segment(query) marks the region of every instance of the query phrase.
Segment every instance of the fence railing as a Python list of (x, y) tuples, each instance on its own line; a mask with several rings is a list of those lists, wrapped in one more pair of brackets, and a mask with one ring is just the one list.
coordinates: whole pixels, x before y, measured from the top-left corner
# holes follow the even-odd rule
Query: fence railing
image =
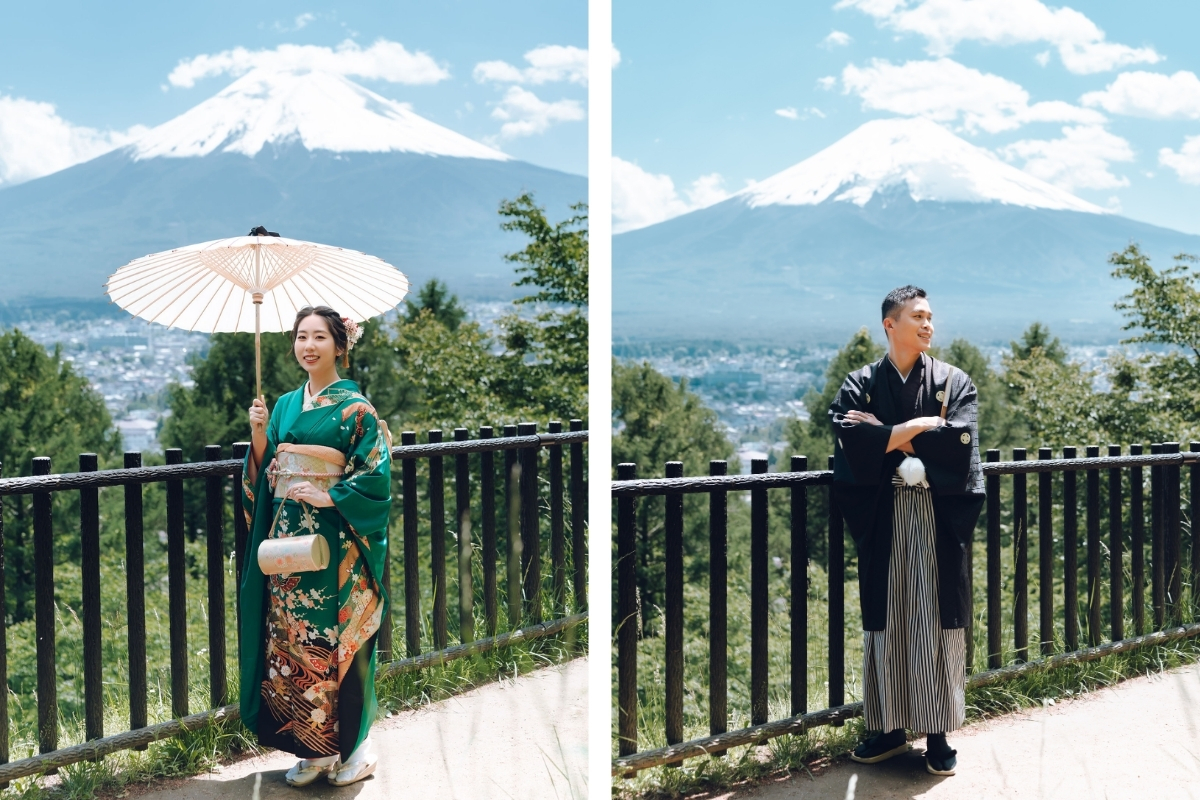
[[(30, 496), (32, 506), (38, 755), (10, 762), (9, 691), (0, 692), (0, 788), (11, 780), (124, 749), (143, 748), (150, 742), (238, 715), (237, 706), (228, 704), (225, 565), (232, 558), (239, 585), (248, 530), (240, 491), (243, 459), (248, 443), (233, 444), (233, 459), (222, 459), (221, 445), (206, 446), (204, 463), (183, 463), (183, 450), (166, 449), (164, 466), (141, 466), (141, 452), (126, 452), (122, 469), (99, 470), (96, 454), (81, 454), (78, 472), (51, 474), (50, 458), (34, 458), (31, 477), (0, 478), (0, 503), (15, 496)], [(442, 431), (429, 431), (426, 444), (417, 444), (415, 432), (403, 432), (400, 446), (393, 447), (393, 481), (400, 489), (402, 531), (390, 537), (390, 554), (382, 581), (396, 606), (404, 605), (406, 659), (393, 659), (391, 616), (384, 620), (378, 642), (381, 675), (403, 673), (567, 630), (586, 620), (586, 464), (583, 448), (589, 437), (580, 420), (572, 420), (568, 433), (555, 421), (540, 435), (534, 422), (505, 427), (501, 437), (485, 426), (473, 440), (465, 427), (454, 430), (454, 442), (441, 442)], [(59, 673), (56, 654), (53, 493), (78, 492), (85, 743), (59, 748)], [(129, 730), (105, 737), (101, 607), (100, 488), (123, 488), (128, 677)], [(148, 725), (147, 643), (143, 487), (165, 483), (165, 503), (171, 710), (174, 720)], [(210, 710), (189, 714), (185, 481), (203, 482)], [(451, 645), (447, 622), (445, 479), (443, 460), (454, 461), (455, 516), (450, 530), (457, 540), (458, 644)], [(432, 650), (422, 653), (420, 566), (428, 552), (433, 591)], [(481, 567), (485, 637), (476, 640), (474, 629), (474, 567)], [(505, 632), (500, 632), (497, 565), (502, 560), (509, 603)], [(0, 625), (0, 688), (9, 686), (8, 631)], [(498, 554), (497, 467), (501, 467), (502, 506), (507, 546)], [(542, 578), (543, 502), (549, 517), (549, 582)], [(3, 517), (0, 512), (0, 609), (6, 608)], [(403, 561), (400, 592), (392, 591), (391, 561)], [(234, 526), (232, 549), (226, 545), (226, 505), (230, 504)], [(477, 519), (482, 541), (478, 555), (471, 535)], [(565, 510), (569, 504), (570, 564)], [(424, 517), (418, 489), (428, 496)], [(567, 576), (575, 590), (568, 605)]]
[[(809, 471), (805, 456), (793, 456), (789, 472), (768, 473), (767, 459), (753, 459), (749, 475), (726, 476), (726, 461), (711, 461), (709, 475), (684, 477), (681, 462), (667, 463), (664, 478), (638, 480), (635, 464), (620, 464), (611, 491), (616, 508), (617, 612), (614, 621), (617, 650), (618, 756), (612, 764), (616, 776), (701, 755), (722, 755), (726, 749), (845, 720), (861, 714), (861, 703), (846, 704), (844, 524), (831, 492), (832, 471)], [(1200, 635), (1200, 624), (1180, 625), (1200, 596), (1200, 526), (1190, 525), (1189, 604), (1184, 604), (1185, 571), (1181, 482), (1181, 467), (1188, 466), (1187, 510), (1200, 509), (1200, 442), (1192, 442), (1186, 454), (1174, 442), (1152, 445), (1148, 454), (1137, 444), (1123, 457), (1121, 446), (1088, 447), (1084, 459), (1070, 446), (1056, 459), (1049, 448), (1038, 449), (1038, 460), (1028, 460), (1025, 449), (1014, 449), (1012, 461), (1001, 462), (999, 450), (988, 450), (984, 466), (986, 503), (982, 519), (986, 557), (986, 672), (973, 663), (975, 613), (966, 616), (968, 687), (995, 683), (1037, 668), (1093, 659), (1141, 646)], [(637, 500), (664, 496), (662, 536), (663, 604), (662, 634), (666, 747), (638, 751), (638, 654), (640, 630), (638, 584)], [(708, 735), (684, 742), (684, 494), (708, 494), (708, 607), (690, 610), (708, 617)], [(728, 732), (728, 492), (750, 492), (750, 570), (749, 727)], [(768, 721), (768, 491), (789, 491), (790, 581), (790, 717)], [(826, 537), (828, 626), (825, 636), (828, 686), (825, 709), (809, 711), (809, 551), (819, 535)], [(1037, 616), (1033, 654), (1043, 660), (1030, 661), (1029, 474), (1037, 474)], [(808, 492), (824, 490), (828, 513), (824, 532), (809, 530)], [(1004, 601), (1003, 539), (1012, 547), (1010, 607)], [(1079, 475), (1084, 475), (1084, 538), (1079, 539)], [(1011, 505), (1002, 509), (1001, 476), (1011, 476)], [(1079, 595), (1080, 547), (1084, 547), (1086, 577), (1082, 602)], [(968, 549), (969, 597), (974, 597), (974, 547)], [(1127, 557), (1132, 582), (1127, 599), (1124, 578)], [(1005, 620), (1012, 625), (1011, 649), (1005, 643)], [(1126, 611), (1132, 622), (1134, 638), (1126, 638)], [(1145, 602), (1148, 589), (1152, 615), (1147, 621)], [(1100, 506), (1103, 493), (1109, 496), (1105, 515)], [(1087, 647), (1080, 650), (1081, 624)], [(1146, 540), (1148, 502), (1150, 542)], [(1002, 536), (1006, 516), (1009, 536)]]

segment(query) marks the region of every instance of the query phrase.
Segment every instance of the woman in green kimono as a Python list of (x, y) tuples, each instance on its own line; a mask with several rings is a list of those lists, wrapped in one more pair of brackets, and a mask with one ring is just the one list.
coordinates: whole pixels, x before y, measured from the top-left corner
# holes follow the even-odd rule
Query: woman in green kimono
[[(309, 375), (305, 385), (281, 397), (270, 414), (260, 398), (249, 410), (253, 441), (245, 463), (243, 489), (250, 533), (240, 589), (241, 623), (240, 707), (243, 723), (257, 734), (261, 744), (297, 754), (302, 759), (285, 775), (289, 785), (304, 786), (324, 774), (335, 786), (352, 783), (373, 773), (377, 761), (367, 736), (376, 711), (374, 686), (376, 637), (389, 600), (380, 582), (388, 550), (387, 525), (390, 506), (390, 452), (386, 426), (352, 381), (339, 379), (337, 361), (348, 367), (348, 352), (361, 333), (358, 325), (324, 306), (300, 310), (293, 329), (294, 356)], [(317, 571), (264, 575), (258, 563), (258, 549), (265, 540), (318, 533), (326, 539), (331, 557), (327, 568)]]

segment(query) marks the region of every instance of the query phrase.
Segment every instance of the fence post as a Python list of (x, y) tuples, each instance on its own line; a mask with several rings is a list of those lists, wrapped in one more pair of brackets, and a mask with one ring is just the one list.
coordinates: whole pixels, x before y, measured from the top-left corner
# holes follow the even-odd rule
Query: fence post
[[(81, 536), (82, 610), (84, 663), (85, 737), (89, 740), (102, 738), (104, 734), (103, 713), (100, 564), (98, 488), (91, 487), (80, 490), (80, 532)], [(98, 457), (94, 452), (79, 455), (79, 472), (94, 472), (98, 470)]]
[[(35, 619), (37, 670), (37, 697), (39, 752), (44, 754), (57, 750), (58, 724), (55, 603), (54, 598), (54, 562), (51, 496), (49, 492), (34, 492), (33, 497), (35, 580)], [(50, 475), (51, 463), (48, 457), (35, 457), (32, 464), (32, 475)]]
[[(1001, 551), (1000, 531), (1000, 475), (988, 475), (985, 480), (987, 516), (987, 576), (988, 664), (990, 669), (999, 668), (1002, 664), (1002, 638), (1001, 575), (1000, 565)], [(986, 454), (987, 461), (992, 463), (1000, 461), (1000, 451), (996, 449), (989, 449)]]
[[(1053, 514), (1052, 472), (1043, 472), (1038, 475), (1039, 531), (1039, 558), (1040, 654), (1046, 655), (1052, 654), (1054, 641), (1054, 620), (1053, 597), (1054, 575)], [(1048, 460), (1053, 458), (1052, 448), (1039, 448), (1038, 455), (1039, 460)]]
[[(1151, 560), (1152, 582), (1152, 602), (1155, 630), (1161, 630), (1164, 625), (1165, 597), (1164, 544), (1163, 520), (1164, 504), (1164, 486), (1163, 467), (1159, 465), (1151, 465)], [(1159, 455), (1164, 451), (1161, 443), (1151, 443), (1151, 455)]]
[[(619, 756), (633, 755), (637, 750), (637, 642), (640, 625), (637, 618), (636, 575), (636, 547), (635, 524), (636, 500), (631, 495), (618, 498), (617, 543), (618, 601), (618, 672)], [(636, 464), (624, 463), (618, 465), (618, 481), (636, 480)]]
[[(188, 715), (188, 679), (187, 626), (186, 611), (187, 607), (183, 492), (182, 479), (166, 480), (169, 617), (170, 659), (172, 713), (177, 719)], [(165, 452), (167, 465), (178, 465), (183, 463), (182, 448), (168, 448)]]
[[(9, 735), (8, 690), (0, 691), (0, 764), (7, 764), (9, 760)], [(3, 503), (0, 499), (0, 610), (6, 609), (6, 584), (5, 547), (3, 512)], [(0, 688), (8, 687), (7, 652), (7, 625), (0, 625)], [(8, 787), (8, 782), (0, 783), (0, 790)], [(2, 475), (2, 465), (0, 465), (0, 475)]]
[[(845, 643), (844, 562), (844, 537), (843, 518), (837, 506), (832, 485), (828, 489), (829, 508), (828, 523), (828, 578), (829, 582), (828, 681), (829, 707), (844, 705)], [(833, 470), (833, 455), (828, 457), (828, 470)]]
[[(224, 557), (223, 480), (222, 476), (211, 476), (206, 479), (206, 517), (208, 584), (208, 608), (210, 683), (210, 700), (212, 708), (221, 708), (227, 701)], [(205, 449), (205, 461), (212, 462), (221, 460), (222, 449), (221, 445), (207, 445)]]
[[(665, 649), (665, 731), (667, 745), (683, 742), (683, 626), (684, 622), (683, 605), (683, 496), (680, 492), (665, 495), (664, 537), (665, 589), (664, 605), (665, 609), (664, 629)], [(680, 479), (683, 475), (683, 462), (673, 461), (665, 464), (665, 477)]]
[[(506, 588), (508, 603), (509, 630), (518, 630), (521, 621), (523, 596), (522, 583), (523, 535), (521, 525), (521, 479), (522, 463), (517, 450), (509, 449), (504, 451), (505, 471), (507, 558)], [(508, 424), (504, 429), (504, 436), (510, 438), (517, 436), (518, 426)]]
[[(1179, 461), (1166, 465), (1163, 476), (1166, 483), (1164, 494), (1165, 509), (1164, 520), (1166, 525), (1164, 555), (1165, 568), (1167, 573), (1165, 585), (1168, 595), (1167, 599), (1170, 624), (1174, 626), (1182, 624), (1182, 558), (1180, 466)], [(1178, 454), (1181, 450), (1178, 442), (1164, 443), (1164, 454)]]
[[(125, 515), (127, 600), (130, 715), (130, 730), (137, 730), (147, 726), (147, 673), (145, 607), (142, 485), (135, 482), (124, 483), (124, 503)], [(141, 452), (127, 450), (124, 454), (124, 469), (141, 468)], [(141, 745), (134, 749), (145, 750), (147, 746)]]
[[(522, 571), (524, 579), (524, 593), (526, 600), (526, 613), (531, 622), (536, 624), (542, 621), (541, 555), (540, 540), (538, 465), (540, 445), (522, 448), (519, 458), (522, 462), (521, 485), (522, 492), (521, 507), (521, 524), (523, 547)], [(518, 436), (532, 436), (537, 434), (537, 423), (519, 423)]]
[[(1130, 469), (1130, 493), (1132, 608), (1135, 636), (1143, 636), (1145, 629), (1145, 618), (1144, 599), (1145, 584), (1144, 561), (1144, 482), (1143, 467), (1135, 466)], [(1143, 455), (1143, 445), (1133, 444), (1130, 448), (1130, 455)]]
[[(768, 509), (767, 490), (763, 488), (751, 488), (751, 530), (750, 553), (751, 589), (751, 725), (767, 723), (768, 683), (768, 578), (767, 574), (768, 538)], [(768, 462), (765, 458), (751, 459), (751, 474), (767, 473)]]
[[(1089, 646), (1097, 646), (1101, 641), (1101, 608), (1102, 602), (1100, 544), (1100, 475), (1098, 469), (1088, 469), (1086, 478), (1087, 533), (1088, 613), (1088, 638)], [(1089, 459), (1099, 457), (1099, 446), (1087, 446), (1086, 453)]]
[[(1070, 470), (1063, 473), (1064, 519), (1063, 533), (1064, 537), (1064, 629), (1067, 651), (1073, 651), (1079, 648), (1078, 635), (1078, 581), (1077, 492), (1077, 472)], [(1078, 451), (1073, 447), (1063, 447), (1063, 459), (1074, 459)]]
[[(447, 645), (447, 599), (445, 522), (443, 456), (433, 454), (429, 459), (429, 480), (432, 578), (434, 594), (433, 601), (433, 630), (434, 650), (443, 650)], [(435, 429), (428, 432), (427, 439), (430, 444), (436, 444), (442, 442), (442, 431)]]
[[(474, 640), (473, 593), (473, 579), (472, 564), (473, 552), (471, 531), (470, 490), (470, 476), (469, 453), (457, 453), (455, 457), (455, 481), (457, 533), (458, 551), (457, 555), (459, 594), (459, 637), (461, 643), (468, 643)], [(467, 428), (455, 428), (454, 433), (454, 441), (467, 441), (469, 434)]]
[[(808, 598), (807, 488), (802, 484), (792, 486), (790, 492), (791, 562), (790, 566), (791, 624), (791, 714), (795, 716), (807, 712), (807, 650), (808, 628), (807, 624)], [(808, 469), (806, 456), (794, 454), (791, 458), (790, 468), (791, 472), (804, 472)]]
[[(498, 629), (498, 612), (496, 570), (497, 553), (496, 534), (495, 479), (494, 452), (490, 450), (480, 451), (481, 520), (482, 540), (483, 582), (486, 630), (489, 637), (495, 636)], [(482, 440), (490, 440), (493, 436), (493, 428), (489, 426), (481, 426), (478, 437)]]
[[(1013, 538), (1015, 573), (1014, 580), (1014, 643), (1017, 661), (1024, 662), (1029, 661), (1028, 635), (1028, 532), (1027, 477), (1024, 473), (1013, 474)], [(1013, 448), (1013, 461), (1025, 461), (1027, 453), (1025, 448)]]
[[(728, 494), (724, 491), (714, 491), (709, 494), (709, 540), (710, 550), (709, 573), (709, 612), (710, 624), (709, 677), (709, 700), (710, 734), (715, 735), (726, 732), (728, 722), (727, 699), (727, 501)], [(711, 460), (709, 466), (709, 475), (716, 476), (727, 474), (727, 461)], [(724, 755), (725, 750), (715, 751), (711, 755)]]
[[(1122, 477), (1120, 468), (1109, 469), (1109, 554), (1111, 641), (1119, 641), (1124, 638), (1123, 615), (1124, 588), (1123, 579), (1123, 553), (1124, 549), (1122, 515)], [(1109, 444), (1108, 449), (1108, 457), (1121, 457), (1122, 446)]]
[[(574, 596), (576, 612), (581, 612), (587, 609), (587, 540), (585, 527), (587, 490), (584, 484), (584, 468), (583, 445), (580, 441), (570, 444), (571, 516), (572, 550)], [(573, 432), (583, 431), (583, 419), (571, 419), (569, 429)]]
[[(565, 608), (566, 567), (565, 560), (564, 499), (563, 464), (563, 448), (561, 444), (553, 444), (548, 447), (550, 478), (551, 558), (554, 617)], [(560, 421), (550, 421), (547, 431), (552, 434), (562, 433), (562, 425)]]
[[(419, 577), (419, 540), (416, 459), (404, 458), (401, 462), (403, 511), (404, 590), (405, 594), (405, 635), (407, 657), (414, 657), (420, 654), (421, 624)], [(402, 446), (416, 446), (416, 431), (403, 431), (401, 435)]]
[[(1200, 583), (1200, 517), (1197, 512), (1200, 507), (1200, 462), (1194, 461), (1189, 466), (1189, 508), (1191, 540), (1190, 545), (1191, 552), (1190, 583), (1191, 602), (1194, 615), (1200, 611), (1200, 592), (1198, 592), (1198, 583)], [(1200, 452), (1200, 441), (1190, 441), (1189, 451), (1194, 454)]]

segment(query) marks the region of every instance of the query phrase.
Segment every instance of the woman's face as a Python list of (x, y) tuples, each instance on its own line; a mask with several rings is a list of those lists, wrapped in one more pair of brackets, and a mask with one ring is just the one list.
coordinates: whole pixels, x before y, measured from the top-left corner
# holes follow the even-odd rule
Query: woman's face
[(314, 314), (303, 319), (296, 331), (294, 345), (294, 354), (301, 366), (310, 374), (320, 374), (329, 370), (336, 370), (337, 353), (333, 337), (324, 318)]

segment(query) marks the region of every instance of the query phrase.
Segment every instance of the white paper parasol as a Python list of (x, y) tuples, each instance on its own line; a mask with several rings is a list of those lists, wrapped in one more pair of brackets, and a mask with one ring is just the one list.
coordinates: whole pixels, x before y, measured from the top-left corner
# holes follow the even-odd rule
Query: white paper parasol
[(112, 301), (139, 318), (177, 328), (207, 332), (256, 332), (256, 396), (261, 396), (260, 332), (290, 331), (296, 314), (304, 306), (326, 305), (359, 322), (393, 309), (408, 293), (409, 283), (405, 275), (379, 258), (343, 248), (284, 238), (257, 227), (250, 235), (195, 244), (139, 258), (120, 268), (109, 279), (105, 287)]

